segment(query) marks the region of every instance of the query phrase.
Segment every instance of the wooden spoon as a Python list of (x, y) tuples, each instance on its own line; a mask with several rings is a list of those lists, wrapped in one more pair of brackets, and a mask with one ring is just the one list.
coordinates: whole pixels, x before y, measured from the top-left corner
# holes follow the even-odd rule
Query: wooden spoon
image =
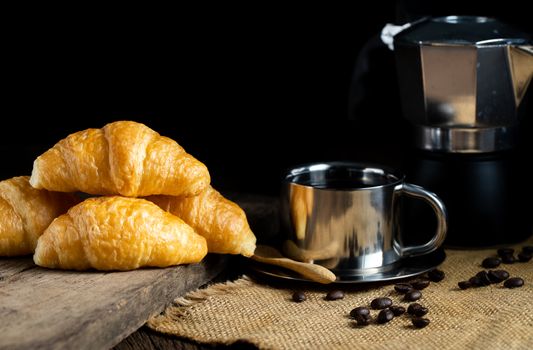
[(324, 284), (330, 283), (336, 281), (336, 275), (325, 267), (313, 264), (300, 262), (284, 257), (278, 250), (270, 246), (258, 245), (255, 250), (254, 255), (250, 258), (261, 263), (279, 266), (296, 272), (310, 280)]

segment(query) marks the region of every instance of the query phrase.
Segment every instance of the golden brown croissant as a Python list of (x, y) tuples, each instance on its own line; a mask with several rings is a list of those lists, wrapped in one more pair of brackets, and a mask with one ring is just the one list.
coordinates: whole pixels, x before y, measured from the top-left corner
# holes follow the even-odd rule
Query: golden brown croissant
[(37, 265), (52, 268), (83, 270), (94, 268), (100, 270), (129, 270), (144, 266), (164, 267), (172, 265), (200, 262), (207, 253), (207, 245), (204, 238), (195, 233), (193, 229), (179, 218), (162, 210), (151, 202), (141, 199), (114, 196), (106, 197), (90, 198), (70, 209), (67, 213), (55, 219), (39, 239), (33, 260)]
[(129, 121), (120, 121), (107, 124), (101, 129), (89, 129), (72, 134), (58, 143), (35, 160), (30, 181), (32, 186), (55, 191), (68, 192), (80, 191), (92, 194), (107, 195), (118, 194), (131, 197), (146, 196), (156, 194), (179, 195), (194, 195), (199, 193), (209, 185), (210, 177), (206, 166), (184, 151), (184, 149), (174, 141), (157, 133), (143, 124)]
[(28, 176), (21, 176), (2, 181), (0, 183), (0, 256), (13, 256), (24, 255), (33, 253), (39, 237), (52, 221), (56, 217), (66, 212), (68, 208), (80, 201), (74, 195), (35, 189), (30, 185)]
[(255, 248), (256, 238), (250, 228), (243, 210), (236, 204), (225, 198), (216, 190), (209, 186), (207, 190), (196, 196), (192, 197), (152, 196), (147, 198), (162, 208), (181, 218), (195, 229), (198, 233), (206, 238), (208, 246), (209, 252), (218, 253), (241, 254), (245, 256), (249, 256), (253, 255)]

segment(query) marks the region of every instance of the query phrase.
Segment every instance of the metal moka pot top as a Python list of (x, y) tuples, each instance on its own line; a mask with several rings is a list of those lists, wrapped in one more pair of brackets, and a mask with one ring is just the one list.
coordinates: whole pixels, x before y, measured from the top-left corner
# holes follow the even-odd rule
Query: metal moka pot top
[(512, 148), (515, 142), (515, 130), (528, 87), (533, 75), (533, 42), (530, 36), (494, 19), (483, 17), (450, 16), (420, 20), (393, 37), (404, 116), (416, 126), (416, 146), (424, 150), (466, 153), (490, 152)]

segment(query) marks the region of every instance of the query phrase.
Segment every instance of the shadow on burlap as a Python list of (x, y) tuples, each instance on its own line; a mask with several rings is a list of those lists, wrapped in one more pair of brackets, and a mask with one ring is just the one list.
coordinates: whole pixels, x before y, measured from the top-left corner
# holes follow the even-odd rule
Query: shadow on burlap
[[(526, 281), (522, 288), (510, 289), (504, 288), (502, 283), (484, 287), (461, 290), (456, 286), (458, 281), (466, 280), (481, 270), (480, 262), (487, 256), (495, 255), (495, 249), (471, 251), (447, 250), (447, 260), (439, 267), (446, 272), (446, 278), (438, 283), (432, 283), (424, 290), (420, 303), (429, 308), (428, 318), (432, 321), (425, 329), (415, 329), (407, 315), (402, 315), (383, 325), (373, 323), (365, 327), (357, 327), (347, 314), (356, 306), (368, 306), (375, 297), (389, 296), (396, 305), (409, 306), (393, 288), (393, 283), (352, 288), (341, 286), (306, 288), (307, 300), (301, 304), (290, 301), (294, 288), (261, 282), (245, 277), (232, 282), (215, 284), (207, 288), (194, 291), (181, 298), (176, 299), (173, 306), (168, 307), (162, 315), (155, 316), (148, 321), (148, 326), (154, 330), (204, 343), (219, 344), (231, 344), (237, 341), (250, 343), (265, 349), (509, 349), (533, 349), (533, 261), (499, 266), (514, 276), (520, 276)], [(346, 293), (344, 300), (326, 301), (324, 297), (328, 289), (343, 289)], [(524, 244), (532, 245), (531, 241), (514, 247), (518, 249)], [(377, 316), (377, 311), (372, 310), (372, 317)]]

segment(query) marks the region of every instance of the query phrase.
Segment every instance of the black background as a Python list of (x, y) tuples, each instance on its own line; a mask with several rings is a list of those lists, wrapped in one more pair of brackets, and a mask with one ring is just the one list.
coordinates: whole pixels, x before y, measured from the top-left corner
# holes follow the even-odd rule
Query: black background
[(282, 170), (291, 165), (311, 161), (344, 159), (379, 162), (399, 167), (410, 143), (409, 125), (401, 116), (392, 52), (382, 46), (368, 51), (368, 65), (354, 87), (351, 82), (358, 56), (365, 45), (370, 45), (385, 23), (402, 23), (422, 15), (474, 14), (494, 16), (511, 23), (528, 32), (532, 32), (532, 22), (518, 1), (501, 4), (465, 7), (461, 2), (374, 1), (365, 3), (355, 2), (348, 7), (301, 6), (297, 8), (258, 6), (201, 5), (195, 8), (174, 6), (167, 8), (130, 7), (34, 8), (13, 12), (2, 51), (5, 60), (3, 66), (2, 138), (0, 144), (2, 178), (30, 173), (33, 159), (69, 133), (90, 127), (100, 127), (113, 120), (135, 120), (143, 122), (160, 133), (173, 138), (209, 167), (215, 186), (222, 189), (273, 194), (277, 193)]

